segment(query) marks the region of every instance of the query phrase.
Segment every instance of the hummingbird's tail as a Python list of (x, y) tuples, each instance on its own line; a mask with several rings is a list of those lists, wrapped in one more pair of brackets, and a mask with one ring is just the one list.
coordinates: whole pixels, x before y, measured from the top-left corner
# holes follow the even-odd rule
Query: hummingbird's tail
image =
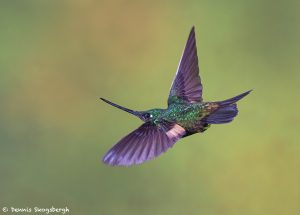
[(239, 95), (229, 99), (223, 101), (215, 102), (213, 103), (218, 105), (217, 106), (217, 107), (213, 112), (203, 119), (204, 122), (210, 124), (220, 124), (227, 123), (231, 122), (238, 113), (237, 105), (236, 102), (243, 98), (251, 92), (253, 90), (249, 90), (249, 91), (243, 93)]
[(222, 101), (217, 102), (220, 106), (224, 106), (229, 105), (235, 103), (250, 93), (252, 90), (248, 90), (250, 91), (247, 91), (239, 95), (229, 99)]

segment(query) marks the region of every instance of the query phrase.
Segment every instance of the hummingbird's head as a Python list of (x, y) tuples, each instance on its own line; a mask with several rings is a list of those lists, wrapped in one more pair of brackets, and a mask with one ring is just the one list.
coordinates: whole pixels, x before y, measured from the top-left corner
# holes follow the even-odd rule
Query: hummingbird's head
[(162, 112), (164, 110), (160, 109), (153, 109), (146, 111), (135, 111), (121, 106), (111, 102), (103, 98), (100, 99), (107, 103), (122, 110), (132, 114), (138, 117), (143, 121), (146, 122), (153, 121), (158, 118), (158, 117)]
[(150, 109), (152, 110), (145, 111), (141, 111), (140, 114), (139, 118), (143, 121), (145, 122), (154, 121), (159, 117), (163, 110), (161, 109)]

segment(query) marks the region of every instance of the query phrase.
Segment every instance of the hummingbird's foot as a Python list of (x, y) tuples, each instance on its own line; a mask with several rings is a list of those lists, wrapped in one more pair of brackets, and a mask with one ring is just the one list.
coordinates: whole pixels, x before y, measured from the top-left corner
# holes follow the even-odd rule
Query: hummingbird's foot
[(202, 132), (206, 131), (210, 126), (210, 124), (206, 123), (204, 123), (203, 126)]

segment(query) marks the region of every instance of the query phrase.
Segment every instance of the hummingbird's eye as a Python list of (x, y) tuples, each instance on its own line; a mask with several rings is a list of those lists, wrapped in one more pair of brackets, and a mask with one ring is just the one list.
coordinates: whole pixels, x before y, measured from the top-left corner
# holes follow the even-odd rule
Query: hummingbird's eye
[(149, 113), (145, 113), (144, 115), (143, 113), (143, 118), (146, 120), (148, 120), (152, 118), (153, 116), (153, 115)]

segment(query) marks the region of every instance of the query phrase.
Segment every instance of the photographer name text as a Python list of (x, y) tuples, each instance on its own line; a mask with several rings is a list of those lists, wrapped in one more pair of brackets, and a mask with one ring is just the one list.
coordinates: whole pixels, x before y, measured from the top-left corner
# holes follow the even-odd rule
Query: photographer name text
[(57, 208), (53, 206), (49, 208), (35, 207), (3, 207), (2, 210), (5, 213), (31, 213), (48, 214), (65, 214), (70, 212), (69, 207)]

